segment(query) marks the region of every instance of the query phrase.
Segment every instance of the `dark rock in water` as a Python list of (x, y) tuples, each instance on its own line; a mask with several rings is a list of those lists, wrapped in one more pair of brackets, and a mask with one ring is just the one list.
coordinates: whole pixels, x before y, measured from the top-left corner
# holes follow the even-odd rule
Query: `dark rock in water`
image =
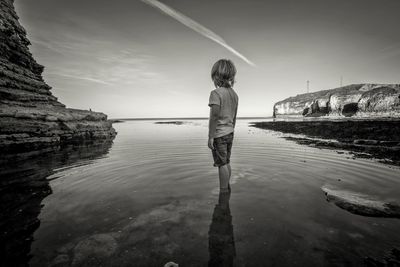
[(114, 119), (110, 119), (109, 121), (114, 124), (115, 123), (121, 123), (126, 122), (124, 120)]
[[(378, 145), (381, 143), (377, 140), (369, 140), (357, 139), (353, 141), (354, 144), (361, 145)], [(398, 143), (396, 142), (395, 142), (396, 144)]]
[[(43, 150), (33, 151), (11, 154), (2, 154), (0, 157), (0, 228), (0, 266), (29, 266), (29, 262), (31, 258), (30, 251), (34, 232), (40, 225), (39, 215), (42, 207), (42, 200), (47, 196), (52, 193), (47, 177), (55, 173), (55, 169), (64, 168), (78, 163), (81, 165), (89, 164), (94, 160), (107, 154), (112, 144), (112, 140), (96, 140), (79, 146), (70, 144), (66, 145), (61, 148), (57, 147), (50, 147)], [(55, 266), (65, 266), (60, 264), (66, 260), (65, 255), (58, 258)]]
[(317, 138), (334, 139), (343, 141), (346, 140), (351, 141), (359, 139), (366, 140), (377, 140), (381, 142), (400, 142), (400, 119), (386, 120), (382, 119), (380, 120), (326, 120), (304, 121), (282, 121), (260, 122), (252, 122), (251, 126), (263, 129), (278, 131), (285, 133), (302, 134)]
[(55, 258), (50, 266), (53, 267), (57, 267), (70, 266), (70, 257), (68, 255), (64, 254), (60, 254)]
[(274, 117), (291, 115), (300, 116), (320, 116), (329, 115), (341, 117), (359, 116), (362, 117), (400, 117), (400, 84), (353, 84), (347, 86), (326, 90), (303, 94), (285, 99), (276, 103), (273, 111)]
[(25, 30), (20, 24), (12, 0), (1, 0), (0, 5), (0, 148), (3, 152), (21, 150), (34, 150), (38, 148), (91, 139), (109, 139), (114, 137), (116, 133), (106, 115), (102, 113), (89, 111), (66, 108), (50, 91), (51, 87), (44, 82), (42, 76), (43, 66), (39, 65), (34, 59), (28, 48), (30, 43), (26, 36)]
[(155, 124), (170, 124), (181, 125), (185, 123), (182, 121), (158, 121), (160, 122), (155, 122)]
[(400, 218), (400, 206), (395, 203), (388, 203), (360, 193), (329, 188), (325, 186), (320, 189), (326, 194), (326, 198), (329, 202), (333, 202), (335, 205), (352, 213), (365, 216), (376, 217), (385, 217)]
[(306, 135), (307, 137), (284, 136), (284, 138), (291, 140), (304, 145), (311, 145), (323, 148), (343, 149), (357, 153), (358, 157), (362, 153), (364, 157), (383, 159), (387, 163), (400, 165), (400, 119), (383, 119), (367, 120), (327, 120), (305, 121), (286, 121), (258, 122), (252, 123), (251, 126), (259, 128), (277, 131), (285, 133)]
[(74, 257), (72, 263), (73, 266), (80, 266), (86, 260), (90, 259), (94, 259), (93, 265), (101, 264), (101, 259), (109, 257), (114, 253), (117, 248), (117, 243), (115, 239), (111, 235), (107, 234), (96, 234), (89, 237), (79, 242), (74, 248)]
[(383, 259), (377, 259), (370, 257), (365, 257), (364, 262), (365, 266), (370, 267), (396, 267), (400, 266), (400, 250), (396, 248), (393, 248), (388, 254), (383, 257)]

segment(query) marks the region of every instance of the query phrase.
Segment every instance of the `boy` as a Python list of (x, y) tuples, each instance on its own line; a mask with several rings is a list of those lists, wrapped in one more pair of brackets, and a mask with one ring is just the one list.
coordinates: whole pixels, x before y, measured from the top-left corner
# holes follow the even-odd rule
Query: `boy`
[(211, 77), (215, 85), (216, 89), (211, 92), (209, 100), (210, 111), (209, 126), (209, 133), (208, 146), (212, 151), (214, 162), (214, 166), (219, 168), (220, 192), (229, 192), (230, 188), (229, 181), (230, 181), (231, 173), (230, 158), (238, 105), (238, 97), (232, 87), (233, 87), (235, 81), (236, 69), (232, 61), (224, 59), (221, 59), (214, 64), (211, 71)]

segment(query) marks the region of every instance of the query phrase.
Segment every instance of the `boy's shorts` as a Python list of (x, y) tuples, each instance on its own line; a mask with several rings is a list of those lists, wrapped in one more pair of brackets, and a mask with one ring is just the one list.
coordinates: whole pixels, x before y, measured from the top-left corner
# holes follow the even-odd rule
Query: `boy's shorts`
[(213, 144), (214, 148), (212, 151), (212, 153), (214, 161), (214, 165), (215, 167), (219, 167), (227, 164), (230, 163), (231, 150), (233, 141), (233, 139), (234, 135), (232, 131), (230, 134), (216, 138), (215, 137), (214, 142)]

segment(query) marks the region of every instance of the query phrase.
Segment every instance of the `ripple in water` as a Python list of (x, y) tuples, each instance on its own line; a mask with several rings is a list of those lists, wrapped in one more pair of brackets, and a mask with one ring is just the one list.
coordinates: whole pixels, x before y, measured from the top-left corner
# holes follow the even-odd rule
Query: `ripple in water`
[(269, 265), (283, 266), (332, 265), (361, 265), (366, 256), (380, 258), (392, 248), (400, 245), (400, 221), (396, 219), (373, 218), (354, 215), (325, 201), (321, 186), (329, 185), (399, 202), (400, 169), (364, 159), (352, 159), (349, 154), (339, 154), (332, 150), (324, 150), (300, 145), (282, 138), (277, 133), (248, 127), (248, 121), (239, 121), (235, 136), (232, 158), (232, 194), (228, 198), (218, 195), (217, 169), (212, 166), (212, 157), (206, 145), (207, 122), (200, 120), (180, 125), (156, 124), (152, 121), (131, 121), (115, 124), (118, 135), (107, 156), (70, 168), (61, 168), (48, 177), (53, 193), (43, 200), (44, 206), (39, 217), (41, 225), (35, 233), (30, 264), (34, 266), (43, 266), (61, 262), (66, 265), (90, 266), (96, 264), (107, 266), (162, 266), (170, 260), (184, 266), (203, 266), (214, 259), (218, 250), (225, 255), (228, 264), (252, 266)]

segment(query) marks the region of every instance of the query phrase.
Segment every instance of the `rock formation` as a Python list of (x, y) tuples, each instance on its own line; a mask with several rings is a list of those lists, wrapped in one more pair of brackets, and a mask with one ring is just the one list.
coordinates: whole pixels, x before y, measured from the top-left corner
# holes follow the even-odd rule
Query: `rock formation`
[(340, 116), (349, 117), (353, 116), (364, 117), (400, 117), (400, 84), (353, 84), (347, 86), (326, 90), (311, 93), (301, 94), (294, 97), (290, 97), (274, 104), (274, 117), (282, 115), (313, 116)]
[(369, 158), (374, 158), (389, 164), (400, 165), (400, 119), (392, 119), (377, 118), (373, 119), (351, 120), (312, 120), (300, 121), (296, 120), (290, 121), (285, 120), (277, 121), (253, 122), (250, 126), (263, 129), (276, 131), (284, 133), (283, 138), (290, 140), (302, 145), (307, 145), (320, 148), (347, 150), (356, 157)]
[(1, 0), (0, 5), (0, 148), (2, 152), (18, 150), (29, 150), (52, 145), (56, 145), (73, 141), (92, 139), (106, 139), (113, 138), (116, 133), (106, 115), (102, 113), (66, 108), (50, 91), (51, 87), (46, 84), (42, 77), (43, 66), (39, 65), (33, 58), (28, 48), (30, 44), (25, 31), (18, 21), (18, 17), (14, 9), (13, 0)]
[(360, 193), (336, 189), (323, 186), (321, 189), (325, 194), (328, 202), (333, 202), (337, 206), (352, 213), (365, 216), (377, 217), (400, 218), (400, 206), (395, 203), (390, 203), (380, 200), (374, 198)]

